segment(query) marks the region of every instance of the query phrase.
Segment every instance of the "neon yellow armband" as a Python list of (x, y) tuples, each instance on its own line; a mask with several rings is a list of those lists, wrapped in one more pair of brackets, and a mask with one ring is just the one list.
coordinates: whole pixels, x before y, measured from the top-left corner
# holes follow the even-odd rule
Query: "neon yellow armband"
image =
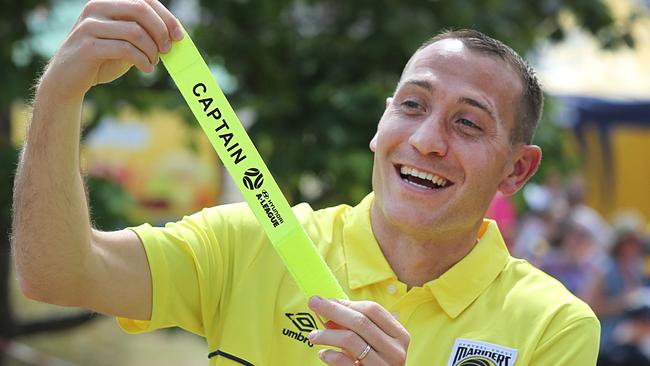
[(346, 295), (296, 217), (251, 140), (188, 34), (186, 32), (182, 40), (174, 43), (169, 53), (161, 55), (162, 61), (221, 160), (240, 190), (253, 213), (291, 274), (307, 298), (316, 295), (326, 298), (348, 299)]

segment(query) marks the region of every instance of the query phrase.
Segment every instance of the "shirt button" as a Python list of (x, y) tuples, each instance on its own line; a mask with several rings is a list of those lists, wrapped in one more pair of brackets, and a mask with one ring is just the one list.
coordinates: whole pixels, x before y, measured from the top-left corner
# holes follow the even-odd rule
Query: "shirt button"
[(394, 284), (390, 284), (387, 286), (387, 290), (390, 295), (394, 295), (397, 291), (397, 289), (395, 285)]

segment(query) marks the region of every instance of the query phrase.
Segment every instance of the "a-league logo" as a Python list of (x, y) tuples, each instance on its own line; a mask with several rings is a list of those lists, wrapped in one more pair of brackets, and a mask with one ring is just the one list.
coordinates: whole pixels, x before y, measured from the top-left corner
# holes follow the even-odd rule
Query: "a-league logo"
[(259, 189), (262, 185), (264, 181), (263, 174), (256, 168), (250, 168), (244, 173), (243, 182), (247, 189), (251, 190), (255, 189)]

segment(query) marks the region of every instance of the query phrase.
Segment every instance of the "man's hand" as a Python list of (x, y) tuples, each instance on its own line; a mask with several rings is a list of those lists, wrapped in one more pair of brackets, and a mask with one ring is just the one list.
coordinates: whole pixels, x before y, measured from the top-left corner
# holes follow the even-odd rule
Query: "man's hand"
[(367, 301), (329, 300), (314, 296), (309, 300), (309, 307), (318, 314), (334, 322), (344, 329), (334, 329), (316, 330), (310, 333), (309, 338), (311, 343), (339, 347), (342, 352), (330, 349), (319, 352), (319, 356), (326, 364), (334, 366), (362, 365), (366, 366), (385, 365), (405, 365), (406, 357), (410, 337), (406, 329), (385, 309), (377, 303)]
[(171, 48), (171, 41), (181, 39), (183, 34), (180, 26), (175, 17), (157, 0), (92, 0), (87, 3), (72, 30), (49, 64), (41, 83), (56, 89), (58, 95), (67, 99), (76, 99), (82, 97), (94, 85), (109, 82), (121, 76), (134, 65), (143, 72), (151, 72), (159, 60), (158, 56), (159, 52), (166, 53)]

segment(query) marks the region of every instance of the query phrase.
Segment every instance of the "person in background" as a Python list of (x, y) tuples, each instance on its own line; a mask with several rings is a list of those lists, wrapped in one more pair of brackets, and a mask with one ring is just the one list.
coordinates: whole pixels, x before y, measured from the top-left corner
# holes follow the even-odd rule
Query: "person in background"
[(615, 239), (610, 250), (610, 256), (606, 258), (600, 266), (599, 274), (594, 276), (586, 288), (584, 300), (592, 307), (601, 321), (601, 345), (605, 346), (611, 342), (616, 327), (622, 319), (626, 305), (626, 299), (629, 294), (639, 290), (644, 284), (644, 247), (638, 231), (622, 230), (620, 226), (615, 231)]
[(610, 344), (604, 346), (599, 356), (597, 366), (650, 366), (650, 290), (646, 289), (640, 289), (640, 290), (630, 293), (625, 300), (625, 309), (620, 324), (617, 325)]
[(541, 269), (564, 284), (566, 288), (579, 297), (584, 299), (587, 291), (586, 286), (594, 277), (599, 275), (599, 266), (603, 261), (604, 254), (595, 237), (596, 233), (590, 226), (590, 221), (583, 216), (584, 211), (575, 211), (569, 218), (558, 223), (555, 232), (555, 237), (551, 238), (549, 248), (539, 260), (538, 264)]
[(534, 183), (530, 183), (523, 188), (523, 196), (527, 209), (519, 220), (519, 224), (517, 228), (513, 251), (514, 255), (527, 260), (534, 264), (538, 265), (539, 259), (542, 256), (548, 251), (550, 246), (549, 242), (550, 238), (556, 229), (558, 219), (554, 209), (555, 203), (558, 199), (563, 199), (554, 196), (552, 192), (547, 186)]
[(495, 220), (498, 225), (508, 249), (512, 254), (514, 247), (514, 238), (516, 234), (517, 220), (517, 212), (514, 204), (509, 197), (506, 196), (499, 192), (497, 193), (491, 202), (485, 217)]

